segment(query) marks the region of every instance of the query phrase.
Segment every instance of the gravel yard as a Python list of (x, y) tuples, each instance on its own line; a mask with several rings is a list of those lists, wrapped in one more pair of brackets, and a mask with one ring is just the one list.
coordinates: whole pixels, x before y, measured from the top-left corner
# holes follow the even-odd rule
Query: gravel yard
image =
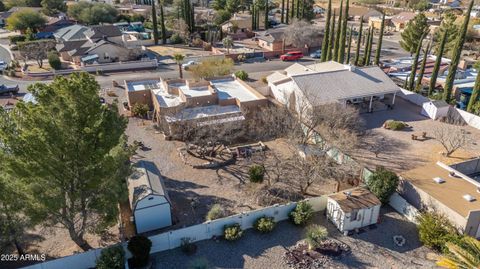
[[(326, 221), (322, 213), (317, 214), (313, 222), (326, 226), (329, 231), (330, 238), (343, 242), (351, 248), (351, 254), (338, 259), (331, 259), (325, 264), (325, 268), (435, 268), (434, 262), (427, 260), (426, 257), (429, 250), (421, 246), (418, 239), (415, 225), (407, 221), (390, 207), (382, 208), (381, 221), (376, 228), (371, 230), (367, 229), (362, 233), (348, 237), (340, 234), (332, 224)], [(191, 256), (187, 256), (178, 249), (158, 253), (153, 257), (157, 268), (167, 269), (174, 268), (188, 268), (197, 261), (207, 262), (210, 268), (243, 268), (262, 269), (266, 268), (285, 269), (289, 268), (284, 262), (283, 257), (287, 249), (294, 246), (303, 239), (304, 229), (295, 226), (288, 221), (280, 222), (271, 234), (260, 234), (253, 230), (248, 230), (240, 240), (235, 242), (228, 242), (221, 239), (201, 241), (197, 243), (198, 248), (197, 253)], [(406, 244), (402, 247), (395, 246), (392, 239), (393, 235), (403, 235), (406, 239)]]

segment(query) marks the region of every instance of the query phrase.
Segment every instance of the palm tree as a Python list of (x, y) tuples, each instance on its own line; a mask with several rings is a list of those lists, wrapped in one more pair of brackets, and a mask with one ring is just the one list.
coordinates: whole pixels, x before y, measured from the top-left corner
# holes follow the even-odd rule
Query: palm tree
[(229, 51), (230, 49), (233, 45), (233, 41), (231, 37), (225, 37), (222, 41), (224, 47), (227, 48), (227, 54), (229, 54)]
[(437, 265), (447, 268), (469, 269), (472, 268), (480, 268), (480, 241), (472, 237), (467, 236), (462, 239), (462, 241), (455, 243), (451, 242), (447, 242), (446, 245), (448, 249), (448, 253), (440, 259), (437, 263)]
[(180, 54), (174, 54), (174, 59), (177, 64), (179, 68), (179, 75), (182, 80), (183, 76), (182, 63), (185, 57), (184, 55)]

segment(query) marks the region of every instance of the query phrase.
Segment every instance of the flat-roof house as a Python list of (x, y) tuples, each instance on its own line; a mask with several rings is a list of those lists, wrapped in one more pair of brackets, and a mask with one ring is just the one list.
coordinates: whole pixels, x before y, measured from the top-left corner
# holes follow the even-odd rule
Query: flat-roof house
[(153, 162), (143, 160), (136, 163), (134, 168), (134, 172), (128, 179), (129, 200), (133, 215), (137, 233), (141, 233), (163, 228), (172, 225), (172, 215), (171, 211), (172, 205), (164, 184), (163, 180), (157, 167)]
[[(297, 63), (292, 65), (283, 71), (278, 71), (267, 77), (267, 80), (271, 95), (278, 101), (300, 114), (307, 108), (335, 102), (347, 105), (354, 105), (359, 107), (360, 111), (364, 110), (368, 112), (390, 108), (394, 105), (396, 93), (399, 91), (399, 87), (378, 67), (374, 66), (370, 67), (360, 68), (331, 61), (322, 63), (305, 66)], [(386, 99), (386, 95), (391, 95), (387, 98)]]
[(220, 123), (240, 121), (244, 120), (247, 114), (267, 104), (268, 100), (244, 82), (234, 77), (223, 77), (200, 81), (194, 81), (178, 79), (168, 80), (160, 79), (138, 80), (133, 80), (125, 81), (125, 87), (129, 106), (131, 107), (136, 103), (141, 103), (148, 104), (154, 111), (154, 119), (164, 131), (168, 135), (174, 136), (178, 133), (178, 129), (183, 123), (190, 122), (194, 123), (198, 126), (206, 126)]
[(327, 218), (343, 233), (347, 234), (351, 231), (375, 224), (378, 222), (381, 204), (380, 200), (372, 193), (368, 189), (361, 187), (352, 190), (336, 193), (328, 196), (327, 203)]
[(409, 21), (413, 19), (416, 15), (415, 13), (411, 12), (402, 12), (392, 17), (391, 21), (395, 29), (395, 31), (403, 31)]
[(480, 238), (480, 158), (477, 158), (455, 164), (449, 166), (440, 162), (434, 163), (405, 172), (400, 175), (400, 182), (398, 192), (411, 204), (418, 209), (430, 209), (446, 216), (455, 226), (466, 234), (476, 238)]

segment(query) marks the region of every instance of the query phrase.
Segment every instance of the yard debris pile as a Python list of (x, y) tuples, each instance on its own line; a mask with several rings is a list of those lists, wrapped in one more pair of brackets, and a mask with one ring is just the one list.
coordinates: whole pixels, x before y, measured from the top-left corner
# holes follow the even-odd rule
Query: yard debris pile
[(322, 246), (314, 250), (309, 250), (307, 245), (303, 242), (298, 242), (295, 246), (291, 248), (286, 251), (283, 257), (284, 262), (292, 269), (307, 269), (328, 268), (329, 264), (332, 259), (339, 259), (344, 256), (350, 253), (350, 247), (346, 244), (329, 239), (326, 239), (322, 244)]

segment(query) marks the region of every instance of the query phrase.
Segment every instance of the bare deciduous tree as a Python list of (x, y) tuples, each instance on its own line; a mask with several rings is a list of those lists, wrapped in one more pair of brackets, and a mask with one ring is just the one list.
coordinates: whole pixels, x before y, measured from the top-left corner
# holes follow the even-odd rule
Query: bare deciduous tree
[(447, 157), (451, 156), (454, 152), (470, 143), (471, 139), (468, 134), (466, 130), (457, 126), (445, 124), (440, 127), (434, 128), (432, 132), (434, 139), (438, 141), (442, 145), (446, 152), (444, 153)]
[(286, 29), (284, 33), (284, 39), (285, 45), (291, 45), (297, 48), (302, 48), (306, 46), (311, 47), (314, 41), (320, 39), (320, 33), (317, 27), (308, 22), (304, 20), (294, 20)]
[(21, 55), (25, 62), (32, 59), (37, 61), (38, 66), (41, 68), (43, 67), (43, 60), (47, 58), (49, 52), (55, 48), (55, 42), (51, 40), (40, 40), (36, 41), (31, 41), (18, 43), (18, 47), (20, 55)]

